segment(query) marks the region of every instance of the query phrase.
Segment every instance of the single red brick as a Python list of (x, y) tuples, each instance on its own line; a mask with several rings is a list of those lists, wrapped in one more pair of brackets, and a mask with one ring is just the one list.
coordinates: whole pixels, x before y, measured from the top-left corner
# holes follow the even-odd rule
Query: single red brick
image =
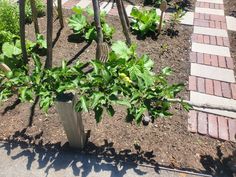
[(211, 55), (211, 65), (214, 66), (218, 66), (218, 56), (215, 55)]
[(205, 14), (205, 20), (210, 20), (210, 15), (209, 14)]
[(200, 7), (204, 7), (205, 6), (204, 2), (201, 2), (200, 5)]
[(229, 57), (226, 57), (226, 63), (228, 68), (233, 69), (234, 69), (234, 66), (233, 59)]
[(193, 42), (198, 42), (198, 35), (194, 33), (193, 33), (191, 37)]
[(231, 86), (232, 98), (236, 100), (236, 84), (235, 83), (231, 83)]
[(205, 80), (202, 78), (197, 78), (197, 88), (198, 92), (206, 93), (205, 92)]
[(210, 4), (206, 2), (204, 5), (205, 8), (209, 8), (210, 6)]
[(219, 29), (223, 29), (221, 27), (221, 23), (219, 21), (215, 21), (215, 28)]
[(215, 4), (215, 9), (219, 9), (220, 5), (219, 7), (220, 4)]
[(204, 64), (209, 65), (211, 64), (211, 59), (209, 54), (204, 54)]
[(226, 68), (226, 62), (225, 57), (221, 56), (218, 56), (219, 66), (225, 68)]
[(197, 132), (197, 112), (193, 110), (190, 110), (188, 114), (189, 118), (188, 119), (188, 131), (193, 132)]
[(213, 85), (213, 81), (209, 79), (207, 79), (205, 80), (206, 88), (206, 93), (209, 94), (213, 95), (214, 94)]
[(197, 38), (198, 43), (203, 43), (204, 37), (203, 35), (199, 34), (198, 33)]
[(225, 82), (221, 82), (222, 90), (223, 97), (230, 98), (231, 98), (231, 91), (230, 84)]
[(208, 130), (207, 132), (207, 125), (208, 127), (207, 122), (208, 122), (207, 119), (207, 114), (202, 112), (199, 112), (198, 115), (198, 132), (201, 134), (207, 134)]
[(214, 21), (210, 21), (209, 24), (210, 28), (215, 28), (216, 26), (215, 27), (215, 22)]
[(197, 61), (197, 56), (196, 52), (190, 52), (190, 62), (196, 63)]
[(226, 118), (221, 116), (218, 116), (219, 133), (219, 138), (225, 140), (229, 140), (229, 135), (228, 122)]
[(205, 18), (205, 14), (200, 13), (199, 19), (204, 20)]
[(227, 25), (226, 22), (220, 22), (221, 24), (221, 29), (225, 29), (226, 30), (227, 29)]
[(224, 5), (222, 4), (220, 4), (219, 9), (224, 9)]
[(217, 96), (222, 96), (221, 83), (218, 81), (214, 80), (213, 82), (214, 88), (214, 94)]
[(195, 19), (199, 19), (200, 18), (200, 14), (199, 13), (195, 13), (194, 16)]
[(189, 90), (193, 91), (197, 91), (197, 78), (194, 76), (189, 76)]
[(218, 123), (217, 116), (212, 114), (208, 114), (208, 129), (209, 135), (215, 138), (218, 138)]
[(210, 44), (215, 45), (216, 45), (216, 37), (214, 36), (210, 36)]
[(223, 39), (224, 46), (229, 47), (230, 47), (229, 39), (225, 37)]
[(204, 43), (206, 44), (210, 44), (210, 37), (206, 35), (204, 35)]
[(215, 9), (215, 4), (211, 3), (210, 4), (210, 8)]
[(208, 27), (209, 27), (209, 22), (204, 20), (196, 19), (195, 18), (194, 24), (195, 26)]
[(234, 142), (236, 142), (236, 119), (228, 119), (229, 127), (229, 132), (230, 140)]
[(218, 37), (216, 37), (217, 41), (217, 45), (223, 46), (223, 38), (221, 37), (216, 36)]
[(204, 60), (203, 53), (197, 53), (197, 63), (203, 64), (204, 62)]

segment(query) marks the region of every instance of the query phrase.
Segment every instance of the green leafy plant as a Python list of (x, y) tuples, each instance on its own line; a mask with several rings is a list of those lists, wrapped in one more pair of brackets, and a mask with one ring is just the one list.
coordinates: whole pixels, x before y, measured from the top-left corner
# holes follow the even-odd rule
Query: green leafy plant
[[(87, 16), (92, 17), (93, 15), (93, 11), (91, 8), (87, 8), (85, 12), (81, 7), (77, 6), (76, 6), (72, 8), (72, 9), (75, 14), (74, 14), (69, 18), (68, 19), (68, 24), (71, 29), (73, 29), (74, 33), (84, 38), (88, 41), (91, 42), (92, 40), (96, 40), (97, 35), (96, 32), (96, 28), (94, 22), (91, 22), (89, 21)], [(105, 12), (101, 12), (100, 14), (102, 30), (104, 36), (104, 40), (106, 41), (110, 41), (115, 31), (115, 29), (107, 24), (105, 20), (105, 16), (106, 16)]]
[(156, 32), (157, 25), (158, 25), (160, 20), (160, 16), (158, 15), (157, 14), (156, 9), (146, 10), (145, 9), (141, 10), (140, 10), (135, 7), (134, 6), (131, 12), (132, 20), (131, 25), (131, 29), (136, 32), (142, 36), (144, 36), (151, 32)]
[(176, 97), (176, 94), (180, 92), (182, 88), (182, 84), (169, 84), (167, 78), (171, 73), (171, 68), (164, 68), (159, 74), (155, 74), (152, 70), (154, 63), (146, 54), (140, 57), (136, 54), (136, 45), (129, 47), (123, 42), (119, 41), (112, 45), (112, 50), (109, 56), (109, 60), (104, 64), (97, 60), (90, 61), (90, 63), (94, 70), (86, 75), (82, 70), (84, 63), (77, 62), (74, 66), (68, 67), (64, 61), (60, 67), (49, 69), (43, 69), (39, 58), (33, 54), (34, 64), (34, 70), (28, 74), (28, 72), (16, 69), (3, 75), (1, 79), (0, 90), (0, 100), (4, 100), (16, 93), (22, 101), (32, 101), (37, 95), (40, 100), (40, 107), (46, 111), (54, 102), (57, 96), (66, 93), (73, 92), (80, 96), (75, 108), (78, 111), (94, 111), (96, 121), (100, 123), (104, 110), (112, 117), (115, 113), (114, 105), (124, 105), (127, 109), (126, 121), (134, 121), (139, 124), (145, 114), (150, 114), (153, 119), (171, 115), (169, 111), (171, 104), (170, 99)]
[(2, 50), (1, 48), (2, 53), (0, 55), (0, 62), (4, 63), (11, 68), (11, 69), (20, 67), (23, 63), (21, 54), (22, 54), (20, 46), (20, 42), (21, 41), (17, 40), (14, 42), (5, 42), (2, 46)]
[[(35, 3), (37, 12), (37, 16), (40, 17), (44, 16), (46, 11), (46, 8), (45, 4), (43, 0), (35, 0)], [(26, 20), (27, 23), (31, 23), (32, 21), (32, 11), (31, 9), (30, 0), (26, 0), (25, 12)]]
[[(9, 38), (8, 42), (4, 42), (0, 49), (0, 61), (8, 66), (12, 69), (16, 68), (23, 67), (23, 64), (21, 46), (20, 41), (18, 36), (14, 35), (11, 35)], [(45, 49), (47, 48), (46, 41), (43, 36), (44, 35), (38, 34), (35, 42), (29, 41), (31, 40), (26, 40), (26, 47), (28, 55), (30, 55), (33, 53), (37, 53), (41, 51), (43, 52), (47, 51)]]
[[(17, 35), (19, 34), (19, 17), (18, 8), (16, 4), (8, 0), (1, 0), (0, 3), (0, 31), (10, 32), (11, 33)], [(0, 43), (2, 43), (1, 40)]]
[(186, 12), (184, 11), (180, 8), (178, 8), (178, 10), (172, 14), (171, 15), (171, 16), (169, 20), (169, 28), (167, 30), (168, 34), (172, 36), (175, 35), (179, 34), (178, 33), (177, 29), (176, 31), (176, 27), (179, 23), (180, 24), (182, 18), (185, 14)]

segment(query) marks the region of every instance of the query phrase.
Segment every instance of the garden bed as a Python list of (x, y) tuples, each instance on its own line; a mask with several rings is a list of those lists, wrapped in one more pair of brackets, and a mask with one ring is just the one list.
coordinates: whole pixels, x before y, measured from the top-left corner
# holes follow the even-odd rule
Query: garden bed
[[(178, 106), (172, 108), (174, 116), (164, 119), (159, 119), (147, 126), (125, 123), (125, 110), (121, 107), (116, 107), (116, 114), (112, 119), (105, 115), (101, 123), (96, 124), (93, 114), (87, 113), (83, 115), (86, 130), (91, 130), (90, 137), (85, 148), (86, 152), (96, 154), (129, 160), (140, 162), (145, 161), (155, 165), (159, 164), (176, 168), (193, 170), (214, 173), (215, 170), (223, 170), (228, 171), (226, 163), (233, 151), (236, 147), (234, 143), (220, 141), (207, 137), (191, 133), (187, 131), (187, 114)], [(30, 103), (13, 104), (16, 100), (13, 98), (1, 106), (0, 111), (1, 115), (0, 120), (0, 140), (26, 141), (27, 143), (40, 145), (61, 143), (62, 146), (66, 141), (66, 138), (56, 110), (53, 106), (46, 115), (36, 106), (34, 113)], [(187, 86), (180, 95), (183, 99), (188, 99), (187, 82), (189, 74), (190, 65), (189, 61), (190, 41), (190, 37), (192, 33), (192, 28), (185, 26), (177, 26), (180, 35), (172, 37), (162, 34), (156, 38), (148, 37), (144, 40), (138, 39), (132, 34), (132, 42), (138, 44), (138, 54), (147, 53), (155, 62), (155, 66), (154, 70), (157, 72), (166, 66), (170, 66), (173, 70), (173, 74), (170, 78), (170, 83), (183, 83)], [(53, 50), (54, 65), (60, 65), (63, 58), (73, 64), (78, 58), (83, 61), (87, 61), (94, 58), (95, 52), (95, 43), (89, 45), (85, 42), (75, 38), (72, 34), (72, 32), (67, 26), (58, 33), (60, 26), (57, 20), (54, 23), (54, 39), (57, 38), (55, 34), (60, 34)], [(116, 31), (113, 40), (124, 40), (118, 17), (107, 17), (108, 23), (116, 27)], [(28, 39), (34, 39), (33, 24), (27, 27), (27, 35)], [(45, 36), (46, 26), (46, 17), (39, 19), (41, 30)], [(33, 126), (25, 130), (30, 113), (34, 115), (34, 119)], [(71, 12), (67, 11), (65, 15), (69, 16)], [(218, 153), (223, 153), (222, 158)]]

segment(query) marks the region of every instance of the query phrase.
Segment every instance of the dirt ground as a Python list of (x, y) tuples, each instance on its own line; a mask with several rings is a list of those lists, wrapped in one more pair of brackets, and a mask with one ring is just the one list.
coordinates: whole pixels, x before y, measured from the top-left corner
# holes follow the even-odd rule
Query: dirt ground
[[(115, 116), (112, 119), (105, 115), (101, 123), (96, 124), (92, 113), (83, 114), (85, 129), (91, 131), (89, 139), (84, 151), (88, 153), (99, 155), (105, 157), (117, 158), (121, 160), (132, 161), (139, 163), (145, 162), (150, 164), (167, 166), (180, 169), (184, 169), (213, 174), (220, 174), (224, 173), (230, 176), (230, 172), (227, 163), (232, 156), (232, 152), (236, 147), (235, 143), (228, 142), (217, 140), (212, 138), (191, 133), (187, 131), (187, 113), (182, 110), (179, 106), (173, 106), (172, 110), (174, 116), (163, 119), (158, 119), (147, 126), (124, 123), (125, 111), (122, 107), (117, 107)], [(57, 113), (54, 106), (50, 109), (47, 115), (39, 110), (38, 106), (33, 106), (29, 103), (19, 103), (15, 97), (0, 106), (0, 140), (15, 141), (22, 141), (34, 145), (50, 145), (60, 143), (62, 147), (67, 141)], [(150, 37), (140, 40), (134, 35), (131, 36), (132, 42), (138, 45), (138, 54), (147, 53), (155, 62), (155, 66), (154, 70), (157, 72), (162, 68), (169, 65), (173, 70), (173, 74), (170, 79), (170, 83), (183, 83), (187, 86), (179, 96), (188, 99), (187, 82), (189, 74), (190, 65), (189, 61), (190, 41), (190, 37), (192, 33), (192, 28), (185, 26), (178, 26), (179, 35), (173, 37), (167, 36), (164, 32), (156, 38)], [(57, 20), (54, 23), (55, 44), (53, 52), (53, 65), (60, 65), (61, 61), (65, 59), (72, 64), (78, 60), (87, 61), (94, 58), (95, 52), (95, 44), (88, 45), (86, 42), (76, 39), (67, 25), (59, 32), (59, 24)], [(108, 23), (116, 27), (116, 32), (112, 41), (121, 40), (125, 40), (117, 17), (107, 17)], [(46, 24), (46, 17), (39, 19), (42, 34), (45, 34)], [(33, 26), (29, 24), (26, 36), (30, 39), (34, 39)], [(32, 127), (25, 129), (29, 118), (33, 114), (34, 121)], [(67, 17), (71, 12), (66, 12)]]

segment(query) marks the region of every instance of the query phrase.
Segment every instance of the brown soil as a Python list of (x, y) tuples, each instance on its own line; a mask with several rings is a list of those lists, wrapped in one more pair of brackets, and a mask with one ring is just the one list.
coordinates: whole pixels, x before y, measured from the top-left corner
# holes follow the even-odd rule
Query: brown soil
[[(156, 0), (124, 0), (124, 3), (127, 4), (142, 6), (157, 6), (155, 5)], [(194, 4), (196, 0), (184, 0), (183, 7), (186, 10), (193, 11), (194, 7)], [(168, 0), (168, 3), (169, 5), (173, 3), (174, 2), (182, 2), (182, 0), (177, 1), (175, 0)], [(114, 2), (111, 0), (105, 0), (103, 1)]]
[[(191, 133), (187, 131), (187, 113), (183, 111), (180, 107), (176, 106), (172, 108), (174, 116), (164, 119), (159, 119), (145, 127), (146, 126), (125, 123), (124, 119), (125, 115), (125, 110), (121, 107), (117, 107), (115, 117), (109, 118), (106, 114), (100, 124), (96, 124), (93, 114), (83, 114), (83, 117), (86, 130), (92, 130), (86, 148), (86, 152), (94, 154), (99, 154), (103, 157), (119, 158), (122, 160), (131, 160), (140, 163), (144, 162), (156, 165), (162, 165), (182, 169), (189, 169), (195, 171), (199, 171), (213, 174), (222, 172), (229, 173), (229, 170), (226, 164), (236, 147), (235, 143), (221, 141), (212, 138)], [(60, 143), (62, 145), (67, 141), (57, 113), (54, 107), (50, 109), (47, 115), (40, 111), (37, 104), (34, 112), (30, 103), (22, 103), (18, 104), (15, 98), (11, 98), (10, 100), (2, 105), (0, 109), (0, 140), (15, 141), (21, 141), (36, 145), (50, 145)], [(190, 39), (192, 32), (192, 28), (185, 26), (178, 26), (179, 35), (172, 38), (164, 34), (160, 35), (156, 40), (149, 37), (143, 40), (139, 40), (136, 36), (132, 35), (132, 41), (138, 45), (138, 54), (147, 53), (155, 62), (155, 66), (154, 70), (158, 72), (160, 68), (167, 66), (171, 66), (174, 72), (170, 79), (171, 83), (183, 82), (187, 85), (190, 65), (189, 61)], [(54, 65), (59, 65), (63, 59), (75, 62), (77, 58), (86, 62), (95, 56), (95, 44), (93, 43), (86, 48), (87, 43), (82, 41), (76, 41), (70, 37), (72, 33), (70, 29), (67, 26), (61, 31), (54, 48)], [(125, 40), (117, 17), (107, 17), (108, 23), (116, 27), (116, 32), (112, 41), (121, 40)], [(33, 26), (30, 24), (27, 28), (27, 38), (34, 39)], [(24, 129), (31, 114), (34, 115), (34, 122), (32, 127)], [(41, 30), (45, 35), (45, 24), (46, 18), (40, 19)], [(54, 34), (58, 33), (59, 25), (58, 20), (54, 22)], [(184, 99), (188, 99), (188, 93), (186, 89), (180, 94)], [(71, 13), (66, 12), (67, 16)]]
[(232, 0), (224, 0), (225, 15), (229, 16), (233, 16), (236, 17), (236, 1)]

